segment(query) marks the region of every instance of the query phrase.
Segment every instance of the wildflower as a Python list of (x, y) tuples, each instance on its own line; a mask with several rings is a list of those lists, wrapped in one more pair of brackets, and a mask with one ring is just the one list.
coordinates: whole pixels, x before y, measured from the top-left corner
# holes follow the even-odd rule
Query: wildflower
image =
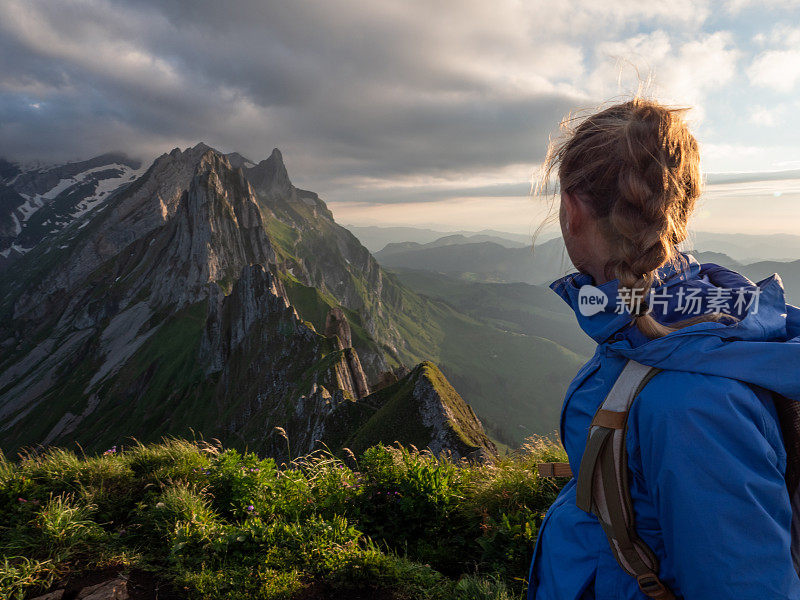
[(246, 509), (249, 511), (253, 511), (254, 509), (254, 505), (251, 504), (246, 507)]
[(19, 497), (18, 500), (21, 503), (27, 503), (27, 500), (21, 497)]
[(102, 454), (107, 455), (108, 455), (116, 453), (117, 449), (117, 448), (115, 445), (111, 448), (107, 450)]

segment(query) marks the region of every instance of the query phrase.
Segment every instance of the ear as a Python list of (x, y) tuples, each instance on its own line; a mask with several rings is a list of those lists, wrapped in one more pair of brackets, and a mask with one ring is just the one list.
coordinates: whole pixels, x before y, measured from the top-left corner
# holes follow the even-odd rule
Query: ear
[(587, 206), (573, 193), (561, 191), (561, 201), (560, 214), (564, 228), (573, 235), (577, 234), (581, 230), (586, 219)]

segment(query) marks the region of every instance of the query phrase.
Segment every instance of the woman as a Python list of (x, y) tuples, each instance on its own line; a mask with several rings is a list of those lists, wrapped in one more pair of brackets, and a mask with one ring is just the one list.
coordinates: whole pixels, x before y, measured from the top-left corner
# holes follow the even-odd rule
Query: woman
[[(642, 389), (628, 416), (626, 445), (637, 534), (659, 558), (659, 578), (675, 597), (695, 600), (800, 598), (800, 583), (790, 553), (791, 508), (784, 477), (787, 459), (772, 393), (800, 401), (800, 310), (786, 306), (780, 277), (774, 275), (757, 285), (729, 269), (699, 262), (675, 249), (687, 236), (687, 221), (702, 190), (697, 143), (682, 118), (682, 112), (640, 98), (608, 108), (586, 119), (558, 146), (551, 149), (545, 171), (558, 167), (561, 195), (559, 219), (569, 256), (579, 272), (558, 280), (551, 286), (575, 311), (580, 327), (598, 343), (596, 352), (568, 387), (559, 429), (573, 473), (577, 476), (590, 422), (629, 358), (663, 370)], [(635, 580), (620, 568), (596, 517), (576, 507), (576, 479), (569, 481), (543, 520), (530, 570), (528, 598), (534, 599), (646, 599)], [(586, 304), (587, 293), (601, 298)]]

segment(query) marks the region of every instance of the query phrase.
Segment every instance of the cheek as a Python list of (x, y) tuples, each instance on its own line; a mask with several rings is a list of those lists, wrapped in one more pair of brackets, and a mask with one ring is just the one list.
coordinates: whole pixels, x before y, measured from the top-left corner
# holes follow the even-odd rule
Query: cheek
[(583, 246), (580, 239), (565, 232), (563, 237), (567, 255), (572, 263), (579, 271), (583, 271), (582, 267), (586, 261), (586, 250)]

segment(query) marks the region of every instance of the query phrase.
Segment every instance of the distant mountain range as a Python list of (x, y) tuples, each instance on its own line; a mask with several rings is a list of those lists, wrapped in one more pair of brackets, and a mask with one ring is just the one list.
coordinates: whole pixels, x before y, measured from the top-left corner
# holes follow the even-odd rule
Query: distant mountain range
[(490, 241), (509, 247), (529, 246), (533, 236), (486, 229), (481, 231), (461, 231), (447, 232), (424, 228), (397, 226), (393, 227), (345, 225), (361, 242), (367, 248), (374, 253), (385, 248), (388, 244), (401, 243), (412, 243), (425, 244), (453, 236), (462, 236), (472, 242)]
[[(388, 244), (374, 255), (381, 264), (394, 270), (423, 270), (443, 274), (466, 281), (509, 283), (521, 282), (537, 285), (546, 285), (574, 269), (567, 255), (561, 238), (555, 238), (532, 247), (509, 247), (488, 241), (477, 242), (465, 235), (451, 235), (426, 243), (409, 242)], [(702, 262), (711, 262), (737, 270), (756, 282), (777, 272), (783, 279), (789, 302), (800, 303), (800, 260), (795, 259), (787, 261), (771, 260), (741, 261), (734, 256), (792, 255), (800, 257), (800, 236), (786, 235), (774, 236), (698, 233), (683, 245)], [(700, 250), (691, 250), (691, 244), (696, 244)]]
[[(438, 245), (461, 243), (493, 242), (513, 249), (531, 245), (533, 236), (493, 230), (447, 232), (415, 227), (381, 227), (375, 226), (363, 227), (346, 225), (374, 254), (384, 250), (389, 246), (412, 250), (416, 248), (411, 242), (428, 247)], [(754, 234), (720, 233), (697, 231), (690, 233), (690, 238), (682, 246), (686, 248), (698, 248), (704, 251), (716, 251), (727, 255), (738, 262), (749, 263), (768, 260), (786, 262), (800, 259), (800, 235), (792, 234)], [(552, 232), (543, 232), (537, 239), (537, 245), (551, 240), (555, 237)]]
[(786, 297), (788, 302), (794, 305), (800, 306), (800, 260), (790, 262), (762, 261), (746, 265), (736, 266), (730, 267), (754, 281), (758, 281), (770, 276), (774, 273), (778, 273), (781, 277), (786, 291)]
[(704, 251), (711, 251), (725, 254), (739, 263), (753, 263), (761, 261), (791, 262), (800, 259), (800, 235), (788, 234), (748, 234), (728, 233), (694, 232), (683, 246)]
[(382, 265), (392, 268), (421, 269), (445, 273), (471, 281), (494, 282), (522, 282), (536, 284), (546, 284), (571, 271), (572, 266), (560, 237), (537, 245), (534, 250), (531, 246), (510, 248), (494, 242), (472, 242), (470, 238), (463, 237), (457, 243), (443, 244), (438, 240), (425, 244), (390, 244), (374, 255)]
[(84, 161), (28, 170), (17, 164), (0, 159), (0, 265), (11, 256), (25, 253), (48, 236), (56, 233), (101, 205), (115, 189), (135, 179), (142, 171), (140, 161), (132, 159), (121, 153), (109, 153)]

